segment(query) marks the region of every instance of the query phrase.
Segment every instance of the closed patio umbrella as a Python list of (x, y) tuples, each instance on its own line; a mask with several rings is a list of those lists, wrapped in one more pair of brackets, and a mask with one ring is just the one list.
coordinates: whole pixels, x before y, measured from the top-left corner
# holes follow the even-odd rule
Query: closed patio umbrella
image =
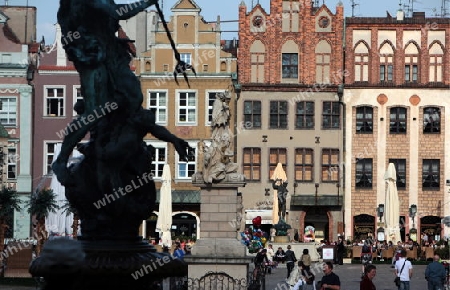
[[(284, 170), (281, 163), (278, 163), (272, 175), (271, 179), (274, 180), (281, 179), (284, 183), (287, 179), (286, 173)], [(278, 213), (278, 194), (277, 190), (274, 190), (273, 205), (272, 220), (273, 224), (277, 224), (279, 220)]]
[(162, 185), (160, 189), (160, 194), (159, 211), (156, 226), (156, 231), (160, 233), (160, 237), (163, 244), (170, 247), (172, 243), (171, 238), (172, 214), (172, 200), (171, 177), (171, 173), (169, 165), (165, 164), (163, 168), (162, 179)]
[(384, 178), (386, 183), (385, 210), (385, 217), (387, 236), (387, 240), (391, 240), (394, 244), (401, 240), (399, 224), (399, 200), (396, 182), (396, 172), (395, 167), (393, 163), (389, 163), (388, 168), (385, 174)]

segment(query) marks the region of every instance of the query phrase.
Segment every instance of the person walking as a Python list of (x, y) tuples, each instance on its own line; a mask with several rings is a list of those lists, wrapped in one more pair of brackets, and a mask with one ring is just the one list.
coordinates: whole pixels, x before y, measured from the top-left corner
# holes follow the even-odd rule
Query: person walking
[(398, 289), (401, 290), (410, 290), (410, 279), (412, 276), (412, 270), (413, 268), (411, 262), (406, 259), (407, 254), (405, 249), (402, 249), (400, 253), (400, 257), (397, 262), (396, 260), (394, 274), (398, 277), (400, 277), (400, 283)]
[(301, 255), (300, 261), (302, 261), (304, 269), (308, 271), (310, 271), (311, 261), (311, 256), (309, 255), (309, 251), (308, 249), (304, 249), (303, 252), (302, 257)]
[(346, 249), (344, 243), (343, 238), (341, 235), (338, 239), (337, 250), (337, 264), (342, 265), (343, 265), (343, 259)]
[(442, 290), (444, 285), (444, 283), (446, 276), (446, 272), (444, 266), (439, 262), (441, 257), (437, 254), (435, 254), (433, 258), (433, 262), (429, 264), (426, 268), (425, 273), (425, 279), (427, 280), (428, 284), (428, 290)]
[(360, 283), (360, 290), (376, 290), (376, 288), (373, 282), (373, 279), (376, 275), (376, 266), (371, 264), (369, 264), (365, 269), (365, 274), (361, 282)]
[(287, 246), (287, 250), (285, 253), (285, 258), (287, 269), (287, 280), (289, 277), (294, 267), (296, 261), (297, 263), (297, 259), (295, 255), (294, 251), (291, 250), (291, 245), (289, 245)]
[(320, 284), (321, 285), (320, 290), (341, 290), (340, 285), (341, 285), (340, 281), (339, 276), (334, 273), (333, 270), (333, 263), (331, 262), (326, 262), (323, 267), (324, 276), (322, 278)]
[(361, 275), (361, 279), (363, 279), (365, 275), (365, 267), (366, 269), (367, 265), (372, 264), (372, 245), (371, 240), (367, 239), (364, 243), (362, 249), (361, 258), (362, 268)]

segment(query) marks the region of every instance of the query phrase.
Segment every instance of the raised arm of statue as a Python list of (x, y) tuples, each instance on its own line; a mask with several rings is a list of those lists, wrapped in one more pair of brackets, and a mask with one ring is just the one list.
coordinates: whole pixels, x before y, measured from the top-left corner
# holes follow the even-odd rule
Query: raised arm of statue
[(133, 3), (123, 4), (115, 4), (114, 0), (95, 0), (93, 1), (89, 1), (86, 3), (93, 8), (101, 10), (115, 19), (121, 20), (125, 20), (130, 18), (138, 14), (138, 13), (155, 4), (159, 0), (145, 0), (137, 1)]

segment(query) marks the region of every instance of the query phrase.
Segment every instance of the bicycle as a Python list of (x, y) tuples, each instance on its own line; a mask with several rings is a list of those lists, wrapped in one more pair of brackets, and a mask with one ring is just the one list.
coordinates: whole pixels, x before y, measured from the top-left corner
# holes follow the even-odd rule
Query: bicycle
[(264, 290), (266, 289), (265, 284), (265, 276), (267, 269), (267, 267), (266, 263), (262, 263), (258, 265), (254, 269), (253, 273), (252, 282), (249, 288), (247, 289), (252, 290)]

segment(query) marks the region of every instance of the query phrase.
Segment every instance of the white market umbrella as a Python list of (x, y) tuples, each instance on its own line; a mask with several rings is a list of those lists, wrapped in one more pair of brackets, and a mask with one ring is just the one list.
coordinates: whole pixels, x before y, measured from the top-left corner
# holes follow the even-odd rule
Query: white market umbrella
[[(272, 180), (281, 179), (283, 183), (284, 182), (288, 179), (281, 163), (278, 163), (275, 169), (271, 178)], [(278, 213), (278, 194), (277, 190), (274, 190), (273, 202), (273, 206), (272, 219), (273, 224), (277, 224), (279, 220)]]
[[(53, 233), (62, 236), (68, 235), (72, 234), (73, 214), (67, 215), (63, 207), (67, 202), (65, 194), (65, 188), (57, 179), (54, 173), (53, 173), (51, 178), (50, 187), (56, 195), (56, 202), (59, 207), (59, 209), (54, 213), (51, 211), (46, 219), (46, 228), (49, 233)], [(78, 158), (83, 155), (77, 150), (74, 150), (69, 160), (69, 164), (76, 162)], [(61, 143), (56, 143), (55, 148), (53, 162), (55, 161), (59, 154), (61, 150)]]
[(160, 189), (159, 211), (156, 226), (156, 231), (160, 233), (160, 237), (163, 244), (170, 247), (172, 243), (171, 238), (172, 214), (172, 200), (171, 177), (171, 173), (169, 165), (165, 164), (163, 168), (162, 179), (162, 185)]
[(385, 217), (387, 236), (387, 240), (391, 240), (395, 244), (399, 241), (401, 241), (399, 223), (399, 213), (400, 209), (399, 200), (396, 182), (396, 172), (395, 167), (393, 163), (389, 163), (388, 168), (386, 172), (384, 177), (386, 184), (385, 209)]

